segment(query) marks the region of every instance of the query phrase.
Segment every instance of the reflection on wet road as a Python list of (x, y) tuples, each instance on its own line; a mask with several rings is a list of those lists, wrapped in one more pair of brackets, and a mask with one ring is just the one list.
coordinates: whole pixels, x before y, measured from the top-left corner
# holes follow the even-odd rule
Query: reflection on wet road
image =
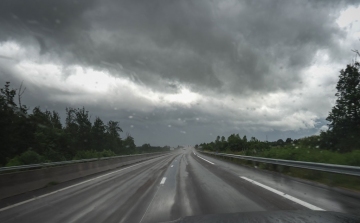
[[(87, 182), (63, 189), (51, 194), (30, 200), (22, 204), (18, 202), (1, 201), (0, 222), (140, 222), (145, 223), (171, 221), (185, 216), (222, 213), (281, 210), (323, 210), (357, 214), (360, 210), (360, 196), (354, 196), (310, 184), (274, 173), (241, 166), (198, 153), (192, 148), (188, 147), (173, 153), (122, 169), (100, 178), (86, 179)], [(13, 205), (5, 209), (5, 205)], [(24, 196), (24, 200), (30, 199)], [(38, 191), (40, 197), (42, 192)]]

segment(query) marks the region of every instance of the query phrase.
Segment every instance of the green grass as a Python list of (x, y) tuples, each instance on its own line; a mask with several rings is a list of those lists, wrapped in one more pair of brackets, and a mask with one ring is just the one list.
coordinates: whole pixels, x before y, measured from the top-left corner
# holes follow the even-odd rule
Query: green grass
[[(263, 157), (270, 158), (291, 160), (300, 161), (314, 162), (335, 164), (344, 165), (360, 166), (360, 151), (356, 150), (348, 153), (338, 153), (324, 150), (289, 147), (284, 147), (280, 148), (274, 148), (250, 154), (248, 151), (246, 155)], [(294, 177), (316, 182), (330, 186), (343, 188), (360, 191), (360, 177), (325, 172), (284, 166), (262, 163), (230, 158), (224, 158), (238, 164), (239, 164), (277, 172)], [(245, 155), (244, 153), (233, 153), (231, 154)]]
[[(41, 155), (31, 150), (29, 150), (9, 160), (6, 165), (7, 167), (11, 166), (15, 166), (33, 164), (51, 162), (61, 161), (65, 161), (67, 159), (60, 154), (49, 154)], [(118, 156), (113, 151), (109, 150), (97, 151), (91, 150), (88, 150), (84, 151), (78, 151), (75, 155), (72, 160), (90, 159), (95, 158), (109, 157)]]
[(321, 149), (297, 146), (286, 146), (284, 147), (276, 147), (264, 150), (256, 151), (248, 151), (244, 153), (240, 152), (232, 154), (255, 156), (269, 158), (281, 159), (299, 161), (313, 162), (334, 164), (356, 166), (360, 166), (360, 150), (355, 150), (351, 152), (345, 153), (340, 153), (327, 150), (321, 150)]

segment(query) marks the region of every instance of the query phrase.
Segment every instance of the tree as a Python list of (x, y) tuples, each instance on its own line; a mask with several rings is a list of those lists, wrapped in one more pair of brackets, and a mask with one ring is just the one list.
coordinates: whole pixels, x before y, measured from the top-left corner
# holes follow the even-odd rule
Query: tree
[(336, 87), (337, 91), (335, 95), (337, 98), (335, 106), (333, 107), (326, 120), (330, 122), (329, 129), (337, 139), (337, 143), (333, 145), (333, 149), (338, 149), (343, 152), (347, 152), (360, 147), (360, 141), (359, 137), (360, 133), (360, 77), (359, 69), (360, 65), (357, 61), (356, 63), (347, 65), (346, 69), (340, 71), (339, 80)]
[(114, 137), (120, 137), (119, 133), (117, 132), (121, 132), (123, 131), (119, 126), (119, 122), (113, 121), (109, 121), (106, 127), (107, 132)]
[(290, 144), (294, 141), (290, 138), (287, 138), (285, 142), (286, 144)]
[(106, 127), (103, 121), (98, 117), (96, 117), (96, 118), (93, 125), (91, 129), (91, 145), (93, 149), (93, 150), (100, 151), (101, 151), (104, 146), (104, 145), (106, 142), (106, 134), (105, 136), (106, 131)]
[(5, 165), (7, 161), (16, 155), (18, 155), (26, 151), (30, 147), (34, 140), (33, 133), (34, 128), (33, 127), (25, 114), (27, 110), (26, 108), (20, 109), (14, 101), (15, 95), (16, 97), (17, 90), (10, 88), (10, 82), (6, 82), (4, 88), (0, 89), (0, 141), (1, 145), (0, 154), (0, 165)]
[(222, 136), (221, 139), (221, 141), (223, 144), (226, 140), (225, 136)]
[(50, 118), (53, 128), (60, 129), (62, 129), (62, 126), (60, 116), (58, 112), (55, 111), (54, 110), (50, 116)]
[[(4, 105), (7, 105), (5, 106), (11, 109), (17, 106), (14, 101), (14, 98), (16, 94), (16, 90), (14, 89), (10, 89), (10, 82), (6, 82), (5, 87), (5, 88), (0, 89), (1, 95), (1, 100)], [(5, 107), (2, 108), (5, 109)]]
[(128, 132), (127, 135), (123, 142), (126, 155), (127, 154), (133, 154), (135, 150), (136, 146), (134, 142), (134, 139)]
[(282, 139), (278, 139), (280, 140), (277, 140), (277, 145), (281, 146), (285, 143)]
[(49, 152), (49, 150), (53, 150), (60, 147), (61, 148), (60, 144), (62, 133), (61, 124), (57, 113), (52, 113), (46, 110), (45, 112), (41, 111), (40, 107), (35, 107), (32, 112), (33, 113), (29, 115), (29, 119), (34, 127), (33, 131), (34, 139), (35, 139), (31, 146), (37, 153), (42, 154)]
[(90, 116), (88, 112), (89, 111), (86, 111), (84, 107), (81, 109), (79, 109), (75, 110), (75, 123), (77, 124), (78, 128), (77, 134), (78, 140), (78, 144), (79, 148), (84, 149), (85, 149), (88, 147), (89, 147), (91, 128), (92, 128), (92, 124), (90, 120), (91, 117)]
[(66, 111), (65, 128), (64, 130), (66, 135), (67, 145), (67, 153), (70, 157), (71, 156), (75, 155), (76, 151), (75, 152), (76, 144), (75, 146), (76, 141), (77, 131), (78, 131), (78, 127), (75, 122), (75, 109), (70, 107), (68, 108), (67, 106)]
[(107, 142), (108, 148), (109, 148), (117, 154), (123, 153), (126, 151), (121, 151), (122, 147), (122, 143), (119, 132), (122, 132), (122, 130), (119, 125), (119, 122), (113, 121), (109, 121), (105, 127), (106, 127), (107, 137), (108, 138)]
[[(91, 158), (124, 154), (131, 154), (137, 152), (133, 137), (128, 134), (124, 142), (125, 146), (122, 146), (123, 142), (120, 137), (121, 129), (118, 122), (110, 121), (106, 124), (97, 116), (93, 124), (91, 121), (91, 117), (84, 107), (80, 108), (66, 108), (66, 115), (65, 126), (63, 127), (59, 113), (55, 111), (41, 110), (41, 107), (35, 107), (28, 115), (28, 109), (21, 99), (26, 90), (21, 84), (18, 90), (11, 88), (10, 82), (6, 82), (5, 86), (0, 89), (0, 166), (28, 164), (39, 162), (50, 162), (78, 158)], [(147, 152), (163, 151), (167, 148), (155, 147), (145, 144)]]
[(247, 139), (246, 135), (244, 135), (243, 140), (244, 143), (247, 143)]
[(217, 136), (215, 142), (220, 142), (220, 136)]
[(23, 95), (26, 89), (26, 88), (27, 87), (23, 88), (23, 83), (21, 83), (21, 84), (18, 91), (18, 103), (20, 111), (20, 112), (25, 113), (26, 113), (28, 109), (27, 108), (25, 105), (22, 105), (21, 100), (22, 95)]
[(227, 142), (228, 140), (228, 148), (232, 151), (241, 151), (243, 148), (243, 142), (239, 135), (240, 134), (233, 134), (229, 136)]
[(146, 150), (152, 147), (151, 146), (150, 144), (144, 144), (140, 147), (145, 150)]

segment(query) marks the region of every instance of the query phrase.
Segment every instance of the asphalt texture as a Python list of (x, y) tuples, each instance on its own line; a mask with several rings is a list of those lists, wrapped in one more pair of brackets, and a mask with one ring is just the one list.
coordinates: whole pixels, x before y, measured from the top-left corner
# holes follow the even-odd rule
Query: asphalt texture
[(238, 165), (219, 159), (198, 153), (192, 148), (188, 147), (154, 159), (84, 178), (59, 184), (55, 186), (0, 200), (0, 222), (62, 222), (137, 222), (146, 223), (171, 221), (187, 216), (224, 213), (253, 212), (260, 211), (313, 210), (317, 208), (326, 211), (332, 211), (360, 215), (360, 195), (355, 192), (351, 194), (312, 184), (276, 173)]

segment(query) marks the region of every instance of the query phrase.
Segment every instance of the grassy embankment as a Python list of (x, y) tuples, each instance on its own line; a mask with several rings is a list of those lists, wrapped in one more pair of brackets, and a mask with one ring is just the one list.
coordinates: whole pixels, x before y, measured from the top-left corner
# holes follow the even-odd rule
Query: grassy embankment
[[(241, 152), (235, 152), (227, 151), (227, 153), (242, 155), (254, 156), (270, 158), (300, 161), (324, 163), (355, 166), (360, 166), (360, 150), (355, 150), (348, 153), (339, 153), (326, 150), (312, 149), (300, 147), (287, 146), (285, 147), (274, 147), (263, 151)], [(277, 172), (291, 176), (317, 182), (330, 186), (350, 189), (360, 191), (360, 177), (329, 173), (318, 171), (302, 169), (298, 168), (281, 166), (277, 165), (261, 163), (236, 159), (226, 158), (231, 160), (233, 162), (244, 165), (255, 166), (258, 168)]]

